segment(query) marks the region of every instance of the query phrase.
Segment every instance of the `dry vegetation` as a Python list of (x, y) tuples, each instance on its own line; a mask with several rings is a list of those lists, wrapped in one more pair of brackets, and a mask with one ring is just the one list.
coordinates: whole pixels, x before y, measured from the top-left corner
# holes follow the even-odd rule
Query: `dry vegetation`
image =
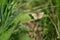
[(60, 40), (60, 0), (0, 0), (0, 40)]

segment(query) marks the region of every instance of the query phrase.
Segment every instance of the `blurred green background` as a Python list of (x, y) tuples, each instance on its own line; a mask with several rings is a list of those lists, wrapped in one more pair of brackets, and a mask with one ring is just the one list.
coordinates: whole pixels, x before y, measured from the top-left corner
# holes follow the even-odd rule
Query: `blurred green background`
[(60, 40), (60, 0), (0, 0), (0, 40)]

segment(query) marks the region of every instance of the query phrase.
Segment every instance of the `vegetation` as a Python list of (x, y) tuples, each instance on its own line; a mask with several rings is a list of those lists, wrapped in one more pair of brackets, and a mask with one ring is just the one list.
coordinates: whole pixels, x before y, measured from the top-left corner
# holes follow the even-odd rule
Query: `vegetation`
[(0, 0), (0, 40), (60, 40), (60, 0)]

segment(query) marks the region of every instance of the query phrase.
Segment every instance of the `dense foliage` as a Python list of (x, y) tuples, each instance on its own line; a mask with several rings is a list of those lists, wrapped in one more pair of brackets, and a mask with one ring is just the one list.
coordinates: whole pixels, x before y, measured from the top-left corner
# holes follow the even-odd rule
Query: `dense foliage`
[(60, 40), (60, 0), (0, 0), (0, 40)]

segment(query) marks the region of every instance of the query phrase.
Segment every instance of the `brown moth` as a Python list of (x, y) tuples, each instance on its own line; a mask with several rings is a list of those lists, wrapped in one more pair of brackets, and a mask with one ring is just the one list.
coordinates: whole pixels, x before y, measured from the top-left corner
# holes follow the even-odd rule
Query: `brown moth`
[(44, 12), (41, 12), (37, 14), (31, 14), (34, 18), (35, 19), (40, 19), (44, 16)]

